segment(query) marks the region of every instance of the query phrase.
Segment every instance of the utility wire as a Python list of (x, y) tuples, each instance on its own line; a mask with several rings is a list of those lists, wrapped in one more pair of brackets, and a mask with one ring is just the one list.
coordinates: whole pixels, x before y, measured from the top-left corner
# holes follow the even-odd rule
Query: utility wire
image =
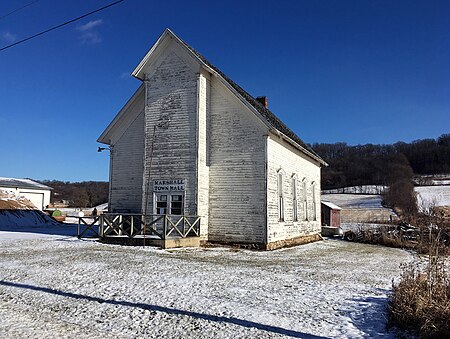
[(27, 7), (41, 0), (35, 0), (20, 7), (4, 15), (0, 16), (0, 20), (1, 20)]
[(41, 32), (33, 35), (21, 40), (1, 48), (0, 47), (0, 52), (27, 41), (44, 34), (74, 22), (84, 18), (93, 14), (101, 11), (117, 4), (124, 1), (125, 0), (120, 0), (109, 4), (96, 10), (90, 12), (76, 18), (63, 23)]

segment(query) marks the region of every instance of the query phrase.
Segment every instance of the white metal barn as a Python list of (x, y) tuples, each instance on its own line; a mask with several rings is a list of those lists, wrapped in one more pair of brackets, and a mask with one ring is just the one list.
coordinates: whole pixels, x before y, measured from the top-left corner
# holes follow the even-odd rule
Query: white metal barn
[(17, 196), (22, 196), (26, 198), (32, 202), (39, 210), (43, 210), (46, 206), (50, 204), (50, 197), (52, 188), (43, 184), (34, 181), (29, 179), (24, 179), (10, 178), (0, 177), (0, 189), (5, 191), (12, 192)]
[(200, 238), (206, 241), (249, 245), (266, 250), (320, 239), (320, 167), (327, 164), (268, 109), (265, 96), (255, 99), (167, 28), (131, 74), (143, 83), (97, 140), (110, 146), (110, 212), (117, 212), (197, 215), (201, 217)]

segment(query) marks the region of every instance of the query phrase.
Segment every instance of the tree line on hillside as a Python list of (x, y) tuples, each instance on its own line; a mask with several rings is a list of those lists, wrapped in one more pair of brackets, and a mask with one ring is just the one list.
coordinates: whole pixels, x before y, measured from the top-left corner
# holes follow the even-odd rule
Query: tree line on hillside
[(108, 197), (109, 183), (96, 181), (74, 182), (74, 183), (55, 180), (45, 180), (40, 182), (53, 188), (51, 202), (66, 201), (69, 203), (69, 207), (93, 207), (108, 202)]
[(370, 185), (390, 185), (399, 172), (403, 173), (402, 177), (406, 178), (413, 174), (433, 174), (450, 173), (450, 134), (444, 134), (436, 139), (427, 139), (417, 140), (410, 143), (400, 142), (390, 145), (375, 145), (371, 144), (350, 146), (343, 142), (331, 144), (317, 143), (310, 145), (330, 166), (322, 168), (322, 189), (331, 189), (349, 186)]

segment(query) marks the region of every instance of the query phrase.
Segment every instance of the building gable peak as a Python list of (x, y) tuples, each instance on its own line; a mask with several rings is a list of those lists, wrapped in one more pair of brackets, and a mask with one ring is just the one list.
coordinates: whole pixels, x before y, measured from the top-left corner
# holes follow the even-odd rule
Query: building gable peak
[(132, 73), (133, 76), (143, 81), (145, 77), (144, 75), (146, 66), (150, 64), (158, 53), (159, 48), (167, 46), (169, 41), (173, 39), (199, 63), (204, 68), (210, 73), (215, 75), (254, 113), (270, 128), (286, 139), (290, 143), (298, 149), (323, 165), (327, 166), (327, 163), (299, 137), (273, 113), (268, 108), (268, 101), (266, 96), (255, 98), (234, 82), (198, 52), (180, 38), (170, 29), (166, 28), (159, 38), (147, 53)]

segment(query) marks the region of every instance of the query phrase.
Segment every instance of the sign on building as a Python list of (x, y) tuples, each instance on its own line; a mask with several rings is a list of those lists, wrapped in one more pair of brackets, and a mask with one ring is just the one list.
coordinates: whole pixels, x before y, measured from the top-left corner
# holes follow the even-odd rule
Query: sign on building
[(185, 184), (184, 179), (172, 179), (168, 180), (154, 180), (153, 185), (153, 189), (155, 193), (162, 192), (183, 191), (185, 190)]

